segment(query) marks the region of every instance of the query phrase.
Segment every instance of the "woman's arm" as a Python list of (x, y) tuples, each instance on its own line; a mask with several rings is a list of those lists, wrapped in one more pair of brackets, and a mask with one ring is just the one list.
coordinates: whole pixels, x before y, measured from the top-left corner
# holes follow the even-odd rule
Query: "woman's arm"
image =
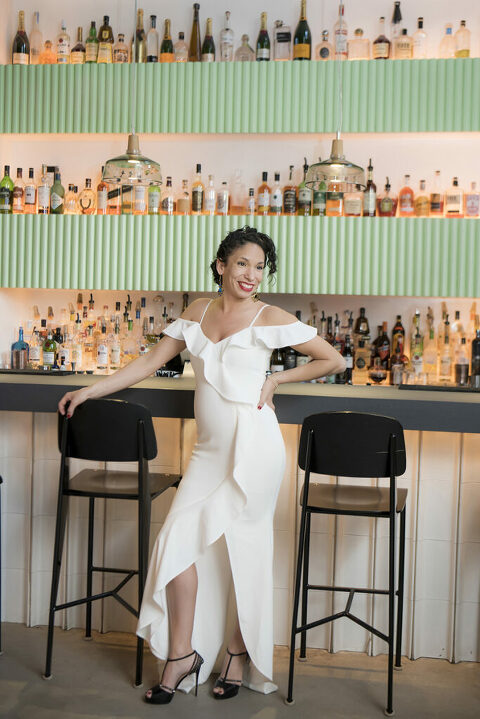
[(294, 349), (302, 354), (311, 356), (313, 360), (301, 366), (273, 373), (277, 384), (292, 382), (307, 381), (328, 375), (344, 372), (346, 365), (344, 358), (327, 342), (322, 338), (318, 336), (307, 342), (293, 346)]

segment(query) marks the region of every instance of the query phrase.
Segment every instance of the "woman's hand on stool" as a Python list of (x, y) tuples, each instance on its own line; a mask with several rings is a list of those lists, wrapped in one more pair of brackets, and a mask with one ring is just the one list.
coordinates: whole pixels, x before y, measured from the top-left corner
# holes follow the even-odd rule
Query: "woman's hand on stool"
[(82, 388), (82, 389), (66, 393), (61, 399), (58, 404), (58, 410), (61, 415), (65, 415), (66, 412), (69, 418), (73, 415), (75, 408), (88, 399), (88, 388)]

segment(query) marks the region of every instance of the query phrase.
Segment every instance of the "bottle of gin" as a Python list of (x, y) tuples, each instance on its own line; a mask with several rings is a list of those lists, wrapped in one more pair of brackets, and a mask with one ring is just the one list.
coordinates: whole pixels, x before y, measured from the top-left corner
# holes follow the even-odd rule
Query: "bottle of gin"
[(85, 184), (85, 188), (81, 192), (78, 199), (78, 202), (81, 214), (86, 215), (90, 215), (95, 213), (96, 205), (96, 197), (94, 192), (91, 186), (91, 179), (86, 177)]
[(280, 173), (274, 173), (274, 184), (272, 190), (270, 204), (270, 214), (279, 216), (282, 211), (283, 199), (283, 195), (282, 190), (280, 184)]
[(445, 27), (445, 34), (442, 39), (440, 43), (439, 50), (439, 58), (445, 59), (454, 58), (456, 53), (456, 43), (453, 34), (453, 29), (451, 24), (447, 24)]
[(255, 52), (249, 44), (249, 37), (247, 34), (243, 34), (241, 38), (241, 43), (240, 47), (236, 50), (235, 55), (235, 61), (254, 61), (256, 58)]
[(214, 176), (210, 174), (208, 177), (208, 184), (205, 191), (205, 213), (209, 215), (214, 215), (216, 210), (216, 190), (214, 184)]
[(227, 181), (222, 181), (221, 186), (217, 193), (217, 215), (229, 215), (230, 195)]
[(23, 328), (19, 327), (19, 339), (11, 345), (11, 365), (12, 369), (22, 369), (27, 368), (29, 351), (29, 345), (24, 341)]
[(464, 192), (459, 186), (459, 182), (457, 177), (453, 177), (452, 186), (445, 194), (445, 217), (463, 217), (464, 196)]
[(64, 203), (64, 215), (73, 215), (77, 214), (77, 199), (76, 194), (74, 190), (74, 184), (70, 183), (68, 186), (68, 190), (65, 196)]
[(204, 199), (205, 189), (201, 177), (201, 164), (198, 163), (196, 166), (196, 177), (194, 182), (192, 186), (192, 214), (203, 214), (204, 208)]
[(230, 26), (230, 11), (225, 11), (225, 23), (220, 33), (220, 61), (233, 61), (234, 33)]
[(466, 217), (474, 218), (478, 218), (480, 213), (480, 194), (476, 188), (476, 182), (471, 182), (471, 187), (470, 191), (465, 192), (465, 196), (464, 201), (465, 209), (464, 213)]
[(151, 183), (148, 188), (148, 215), (156, 215), (160, 214), (161, 202), (161, 191), (160, 186), (155, 184)]
[(38, 204), (38, 214), (49, 214), (50, 210), (50, 185), (48, 179), (47, 169), (47, 165), (43, 164), (42, 167), (42, 173), (40, 182), (38, 188), (37, 192)]
[(404, 28), (399, 36), (394, 39), (393, 43), (393, 47), (394, 59), (411, 59), (413, 56), (413, 42), (412, 38), (408, 35), (408, 31)]
[(417, 29), (413, 36), (413, 59), (423, 59), (427, 58), (428, 48), (427, 43), (428, 39), (427, 34), (424, 29), (424, 21), (423, 17), (419, 17), (417, 23)]

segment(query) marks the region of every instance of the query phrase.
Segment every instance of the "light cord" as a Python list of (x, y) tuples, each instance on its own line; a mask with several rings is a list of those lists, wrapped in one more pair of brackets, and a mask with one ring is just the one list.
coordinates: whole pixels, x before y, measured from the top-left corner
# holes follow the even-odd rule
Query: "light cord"
[[(343, 83), (342, 64), (343, 60), (340, 56), (337, 60), (337, 69), (338, 93), (338, 111), (337, 132), (336, 134), (337, 140), (340, 139), (343, 122)], [(342, 34), (344, 13), (340, 14), (339, 31), (340, 37)], [(345, 6), (345, 3), (342, 4)]]
[(136, 60), (137, 38), (136, 28), (137, 16), (138, 0), (134, 0), (134, 28), (133, 56), (131, 59), (131, 91), (130, 114), (131, 134), (135, 135), (136, 113), (135, 103), (137, 80), (137, 64)]

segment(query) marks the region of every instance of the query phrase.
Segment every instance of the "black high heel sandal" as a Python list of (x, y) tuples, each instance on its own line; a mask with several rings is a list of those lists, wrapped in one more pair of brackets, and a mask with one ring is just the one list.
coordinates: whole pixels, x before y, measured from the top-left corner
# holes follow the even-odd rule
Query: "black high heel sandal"
[(204, 662), (203, 658), (196, 651), (192, 651), (191, 653), (182, 657), (174, 658), (168, 658), (165, 663), (181, 660), (196, 655), (192, 665), (189, 671), (182, 675), (178, 680), (174, 688), (168, 687), (166, 685), (158, 684), (150, 688), (151, 696), (144, 695), (145, 702), (157, 704), (166, 704), (172, 701), (175, 692), (181, 682), (188, 676), (194, 673), (196, 674), (195, 692), (195, 696), (197, 696), (198, 690), (198, 680), (200, 668)]
[(234, 657), (246, 655), (246, 663), (250, 662), (250, 658), (247, 651), (242, 652), (235, 654), (231, 652), (227, 647), (227, 652), (230, 657), (227, 666), (224, 677), (219, 677), (215, 683), (214, 688), (219, 688), (223, 689), (223, 693), (213, 692), (215, 699), (221, 700), (231, 698), (237, 695), (243, 680), (227, 680), (228, 673), (233, 656)]

